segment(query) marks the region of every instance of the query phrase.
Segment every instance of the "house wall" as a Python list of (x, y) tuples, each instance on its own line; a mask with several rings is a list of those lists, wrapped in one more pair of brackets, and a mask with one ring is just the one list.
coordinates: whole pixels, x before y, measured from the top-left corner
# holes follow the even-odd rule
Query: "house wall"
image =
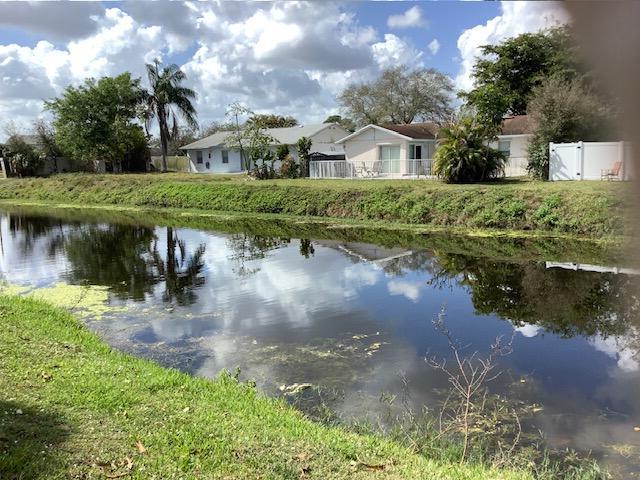
[[(238, 150), (226, 149), (229, 153), (229, 164), (222, 164), (222, 147), (214, 147), (210, 149), (202, 149), (203, 157), (203, 164), (197, 164), (197, 154), (198, 150), (189, 150), (187, 154), (189, 158), (190, 171), (197, 173), (236, 173), (241, 172), (240, 152)], [(347, 136), (350, 133), (338, 125), (332, 125), (311, 137), (312, 143), (310, 153), (317, 152), (325, 153), (334, 152), (338, 154), (344, 153), (344, 149), (342, 145), (335, 145), (336, 141)], [(288, 145), (290, 154), (292, 155), (296, 162), (299, 162), (299, 157), (297, 149), (295, 145)], [(279, 170), (281, 163), (279, 160), (274, 163), (274, 169)], [(273, 145), (269, 150), (275, 155), (278, 147)], [(206, 168), (206, 162), (210, 162), (210, 169)]]
[[(198, 150), (189, 150), (187, 154), (189, 158), (190, 168), (190, 172), (201, 173), (237, 173), (241, 171), (240, 151), (231, 149), (224, 149), (220, 147), (213, 147), (213, 148), (201, 150), (203, 159), (202, 165), (197, 163), (197, 154)], [(229, 154), (229, 162), (225, 164), (222, 163), (222, 150), (227, 150)], [(207, 162), (209, 162), (209, 168), (207, 169)]]
[(520, 135), (499, 135), (497, 141), (490, 143), (490, 146), (497, 149), (500, 141), (510, 141), (510, 154), (505, 167), (505, 177), (523, 176), (527, 175), (528, 156), (527, 151), (528, 142), (533, 135), (527, 134)]
[(370, 128), (359, 135), (343, 143), (346, 159), (352, 162), (366, 162), (370, 163), (379, 159), (379, 145), (400, 145), (400, 158), (407, 158), (408, 150), (408, 141), (393, 134), (376, 129)]
[(326, 154), (333, 154), (337, 155), (345, 153), (343, 144), (336, 144), (337, 141), (349, 135), (350, 132), (338, 125), (332, 125), (327, 128), (319, 132), (315, 135), (311, 137), (312, 145), (310, 153), (318, 152)]

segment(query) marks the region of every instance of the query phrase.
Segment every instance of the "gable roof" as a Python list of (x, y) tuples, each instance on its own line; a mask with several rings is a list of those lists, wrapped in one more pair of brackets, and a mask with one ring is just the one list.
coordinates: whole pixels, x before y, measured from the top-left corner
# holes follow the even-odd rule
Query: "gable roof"
[[(264, 129), (264, 133), (274, 138), (278, 144), (293, 145), (302, 137), (310, 138), (329, 127), (339, 125), (331, 123), (317, 124), (301, 125), (292, 127), (274, 128)], [(182, 150), (205, 149), (223, 145), (228, 136), (233, 133), (229, 131), (221, 131), (179, 148)]]
[[(400, 138), (407, 140), (433, 140), (437, 138), (439, 130), (439, 126), (433, 122), (422, 122), (424, 123), (400, 124), (389, 124), (382, 126), (370, 124), (339, 140), (335, 143), (342, 143), (360, 135), (365, 131), (373, 128), (397, 135)], [(501, 131), (499, 135), (521, 135), (531, 133), (527, 115), (521, 115), (517, 116), (507, 117), (503, 119)]]
[(358, 136), (365, 131), (370, 129), (374, 129), (384, 131), (392, 134), (404, 139), (412, 140), (412, 138), (395, 131), (388, 128), (379, 126), (374, 124), (368, 124), (343, 138), (335, 142), (339, 144)]
[(417, 123), (397, 125), (384, 125), (384, 128), (394, 131), (415, 140), (431, 140), (436, 138), (438, 130), (438, 126), (433, 122), (426, 122), (422, 123)]

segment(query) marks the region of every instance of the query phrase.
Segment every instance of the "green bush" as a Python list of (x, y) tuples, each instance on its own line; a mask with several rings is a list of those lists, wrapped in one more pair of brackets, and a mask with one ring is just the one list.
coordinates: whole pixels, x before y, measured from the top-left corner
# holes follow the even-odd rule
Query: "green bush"
[(468, 183), (479, 182), (494, 179), (504, 175), (505, 158), (503, 153), (488, 146), (487, 143), (491, 138), (487, 133), (486, 127), (482, 125), (473, 118), (464, 118), (459, 121), (441, 129), (442, 140), (435, 154), (434, 173), (448, 183)]

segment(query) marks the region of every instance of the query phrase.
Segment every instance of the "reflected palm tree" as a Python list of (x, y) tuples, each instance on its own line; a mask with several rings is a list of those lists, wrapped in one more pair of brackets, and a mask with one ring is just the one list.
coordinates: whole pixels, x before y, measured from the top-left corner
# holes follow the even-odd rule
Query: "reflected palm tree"
[(186, 244), (183, 240), (179, 240), (172, 227), (166, 227), (166, 255), (164, 259), (160, 255), (157, 246), (157, 241), (154, 246), (152, 255), (154, 264), (162, 281), (164, 282), (163, 301), (169, 303), (175, 302), (181, 305), (189, 305), (195, 303), (197, 297), (195, 290), (203, 285), (206, 280), (203, 274), (204, 262), (205, 244), (201, 243), (192, 254), (188, 254)]
[(238, 276), (243, 277), (252, 275), (259, 271), (259, 268), (251, 268), (248, 263), (256, 260), (265, 259), (269, 251), (276, 249), (291, 242), (289, 238), (272, 237), (262, 236), (244, 233), (230, 235), (226, 243), (231, 252), (229, 259), (235, 262), (236, 266), (233, 270)]

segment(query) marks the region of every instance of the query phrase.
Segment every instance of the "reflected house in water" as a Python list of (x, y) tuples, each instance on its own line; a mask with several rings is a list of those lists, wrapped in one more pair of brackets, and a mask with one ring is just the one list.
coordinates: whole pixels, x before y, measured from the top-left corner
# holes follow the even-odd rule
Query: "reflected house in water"
[(636, 269), (613, 266), (604, 266), (587, 264), (566, 262), (554, 262), (546, 261), (546, 268), (560, 268), (578, 271), (578, 270), (603, 273), (609, 273), (631, 275), (640, 275), (640, 270)]
[(316, 241), (317, 245), (332, 248), (343, 252), (350, 257), (359, 261), (365, 262), (380, 263), (380, 264), (404, 257), (412, 255), (414, 251), (395, 247), (383, 247), (370, 244), (354, 242), (343, 243), (338, 241), (324, 240)]

